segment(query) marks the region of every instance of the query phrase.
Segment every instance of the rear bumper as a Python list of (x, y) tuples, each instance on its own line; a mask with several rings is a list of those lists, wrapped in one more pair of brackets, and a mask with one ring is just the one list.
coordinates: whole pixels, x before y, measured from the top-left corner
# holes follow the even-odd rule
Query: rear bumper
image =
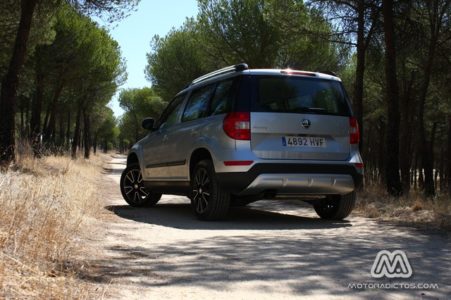
[(246, 172), (217, 173), (216, 175), (221, 186), (232, 193), (238, 195), (254, 195), (269, 192), (277, 194), (303, 194), (308, 195), (319, 194), (346, 194), (351, 192), (361, 185), (363, 176), (352, 164), (286, 164), (262, 163), (255, 165)]
[(355, 189), (353, 179), (350, 175), (334, 174), (261, 174), (248, 186), (243, 191), (239, 193), (239, 196), (260, 194), (270, 190), (277, 194), (340, 194), (342, 195), (347, 194), (353, 191)]

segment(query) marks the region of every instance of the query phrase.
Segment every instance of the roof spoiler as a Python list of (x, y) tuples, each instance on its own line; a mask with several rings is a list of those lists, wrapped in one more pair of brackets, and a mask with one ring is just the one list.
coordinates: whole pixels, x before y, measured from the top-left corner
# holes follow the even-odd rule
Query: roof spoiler
[(199, 77), (193, 80), (190, 84), (191, 85), (201, 82), (214, 77), (217, 76), (229, 73), (244, 71), (249, 69), (248, 65), (245, 63), (241, 63), (236, 65), (226, 67), (209, 73)]
[(337, 77), (339, 76), (334, 72), (332, 71), (317, 71), (317, 72), (330, 75)]

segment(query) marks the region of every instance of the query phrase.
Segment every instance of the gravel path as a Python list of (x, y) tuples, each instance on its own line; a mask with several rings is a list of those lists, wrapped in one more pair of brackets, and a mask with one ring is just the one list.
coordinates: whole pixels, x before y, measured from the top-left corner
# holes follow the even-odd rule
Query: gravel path
[[(130, 207), (122, 200), (118, 186), (121, 171), (124, 167), (125, 157), (116, 156), (111, 162), (106, 175), (106, 187), (105, 208), (111, 212), (105, 220), (100, 221), (105, 233), (105, 237), (100, 237), (101, 251), (91, 263), (96, 271), (91, 280), (109, 285), (105, 296), (114, 299), (324, 299), (451, 299), (451, 238), (447, 233), (381, 224), (365, 218), (353, 217), (343, 222), (328, 222), (320, 220), (309, 206), (294, 202), (280, 201), (261, 201), (244, 208), (232, 209), (229, 220), (221, 222), (203, 222), (195, 219), (187, 198), (177, 196), (165, 195), (156, 207), (140, 209)], [(376, 279), (371, 277), (370, 271), (377, 253), (384, 249), (391, 250), (400, 249), (406, 252), (413, 270), (413, 276), (408, 279)], [(430, 290), (394, 289), (352, 289), (349, 284), (375, 283), (380, 284), (393, 282), (413, 284), (429, 283), (438, 284), (439, 288)]]

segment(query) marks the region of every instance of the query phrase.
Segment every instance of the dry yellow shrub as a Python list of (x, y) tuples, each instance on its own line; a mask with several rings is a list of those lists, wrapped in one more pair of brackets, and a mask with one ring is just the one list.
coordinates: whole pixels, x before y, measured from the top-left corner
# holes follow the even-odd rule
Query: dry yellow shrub
[(74, 262), (83, 248), (83, 239), (89, 230), (89, 222), (99, 214), (102, 202), (98, 198), (96, 191), (101, 179), (101, 161), (97, 158), (87, 161), (81, 159), (74, 161), (65, 156), (48, 157), (38, 160), (29, 155), (21, 155), (16, 166), (6, 173), (0, 173), (0, 298), (40, 298), (44, 299), (59, 298), (88, 298), (90, 292), (86, 285), (75, 276), (79, 266)]

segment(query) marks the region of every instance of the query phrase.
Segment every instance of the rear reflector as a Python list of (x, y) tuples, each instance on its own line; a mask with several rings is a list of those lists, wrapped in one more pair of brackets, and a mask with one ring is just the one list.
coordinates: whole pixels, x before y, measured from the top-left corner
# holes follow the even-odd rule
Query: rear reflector
[(223, 124), (223, 128), (226, 134), (230, 137), (236, 140), (251, 140), (250, 127), (250, 112), (233, 112), (227, 114), (224, 119)]
[(350, 144), (359, 144), (360, 140), (360, 135), (359, 126), (356, 118), (352, 117), (349, 118), (350, 132)]
[(252, 164), (254, 162), (251, 160), (247, 160), (249, 161), (224, 161), (224, 165), (227, 166), (247, 166)]
[(364, 167), (364, 163), (354, 163), (354, 166), (358, 169), (363, 169)]

